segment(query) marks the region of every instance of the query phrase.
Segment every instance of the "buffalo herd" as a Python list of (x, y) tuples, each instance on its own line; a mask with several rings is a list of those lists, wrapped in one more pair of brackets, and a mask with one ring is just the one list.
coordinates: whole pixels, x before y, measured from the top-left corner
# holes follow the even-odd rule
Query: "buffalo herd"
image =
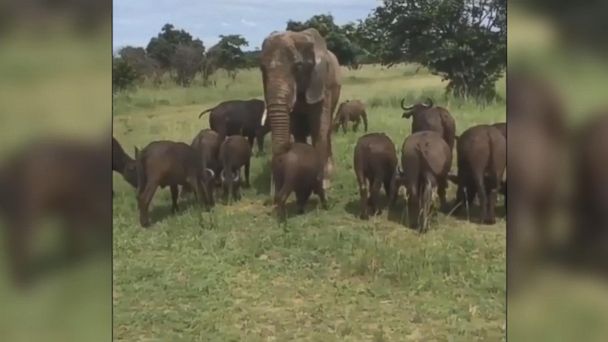
[[(495, 210), (498, 193), (506, 194), (506, 123), (469, 127), (458, 138), (454, 119), (447, 109), (434, 105), (431, 98), (406, 108), (402, 100), (403, 118), (411, 118), (411, 134), (403, 140), (400, 163), (394, 142), (385, 133), (368, 133), (359, 138), (355, 147), (353, 164), (360, 195), (360, 219), (381, 214), (380, 188), (384, 187), (390, 209), (395, 209), (401, 188), (405, 189), (405, 206), (410, 226), (422, 232), (427, 230), (435, 193), (439, 198), (441, 210), (447, 212), (471, 207), (477, 197), (479, 204), (479, 222), (489, 224), (497, 222)], [(129, 156), (113, 138), (113, 170), (121, 174), (127, 182), (137, 189), (137, 199), (141, 226), (149, 227), (148, 209), (156, 188), (170, 186), (173, 212), (178, 211), (179, 186), (184, 192), (192, 192), (206, 209), (215, 205), (214, 195), (216, 187), (222, 187), (224, 201), (237, 201), (241, 198), (240, 186), (249, 187), (250, 163), (254, 141), (257, 140), (259, 153), (263, 152), (263, 137), (270, 129), (263, 100), (224, 101), (200, 114), (211, 112), (209, 121), (210, 129), (203, 129), (195, 136), (190, 145), (181, 142), (155, 141), (136, 153), (135, 160)], [(288, 151), (272, 158), (270, 165), (274, 187), (274, 200), (280, 221), (286, 218), (285, 204), (291, 193), (295, 192), (298, 213), (303, 213), (308, 199), (313, 192), (318, 196), (323, 207), (327, 207), (326, 190), (323, 186), (323, 162), (311, 144), (293, 141)], [(346, 133), (347, 122), (354, 122), (354, 131), (362, 120), (367, 132), (367, 115), (363, 101), (347, 100), (338, 107), (334, 120), (334, 132), (341, 126)], [(456, 201), (450, 206), (446, 198), (446, 191), (449, 181), (457, 185)], [(456, 159), (457, 173), (451, 173), (452, 160)], [(456, 144), (456, 157), (452, 156)]]

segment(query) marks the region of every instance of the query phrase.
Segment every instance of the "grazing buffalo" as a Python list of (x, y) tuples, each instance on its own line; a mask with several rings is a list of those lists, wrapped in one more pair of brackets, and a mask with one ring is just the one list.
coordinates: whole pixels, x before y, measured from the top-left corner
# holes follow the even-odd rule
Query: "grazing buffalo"
[(231, 195), (234, 200), (240, 200), (241, 168), (245, 168), (245, 188), (250, 186), (249, 178), (251, 151), (251, 147), (243, 136), (236, 135), (225, 138), (220, 147), (219, 157), (222, 167), (221, 176), (222, 186), (224, 190), (224, 198), (229, 200)]
[(112, 170), (121, 174), (128, 183), (135, 188), (137, 188), (137, 178), (136, 165), (135, 160), (130, 157), (124, 150), (118, 141), (112, 136)]
[(368, 214), (370, 207), (373, 215), (378, 215), (382, 212), (379, 208), (379, 195), (380, 189), (383, 185), (387, 196), (391, 195), (390, 188), (392, 179), (396, 170), (397, 162), (397, 156), (394, 144), (390, 138), (384, 133), (370, 133), (359, 138), (354, 151), (354, 169), (359, 187), (361, 211), (360, 215), (361, 219), (368, 219), (370, 214)]
[(8, 258), (14, 281), (19, 285), (25, 285), (36, 275), (31, 258), (32, 240), (38, 228), (47, 227), (47, 225), (38, 226), (38, 223), (49, 217), (56, 219), (68, 238), (68, 252), (75, 257), (83, 256), (88, 247), (93, 247), (89, 243), (101, 243), (100, 249), (107, 250), (111, 247), (111, 174), (107, 171), (111, 164), (110, 156), (111, 152), (108, 138), (99, 143), (80, 141), (69, 139), (45, 139), (31, 144), (11, 154), (0, 166), (0, 211), (6, 230), (4, 241), (7, 245)]
[(423, 131), (433, 131), (439, 133), (450, 147), (450, 151), (452, 151), (455, 141), (455, 134), (456, 130), (455, 121), (451, 115), (445, 108), (434, 106), (432, 99), (428, 98), (426, 103), (418, 103), (408, 107), (405, 107), (405, 97), (401, 102), (401, 108), (405, 111), (402, 116), (404, 118), (408, 118), (412, 117), (411, 132), (412, 133)]
[(138, 192), (137, 196), (140, 215), (140, 223), (144, 228), (150, 225), (148, 214), (149, 205), (157, 188), (169, 186), (171, 191), (172, 201), (172, 212), (175, 213), (178, 209), (177, 203), (179, 186), (188, 186), (196, 191), (197, 199), (208, 206), (214, 206), (213, 195), (209, 188), (213, 178), (213, 171), (202, 164), (201, 160), (192, 147), (182, 142), (164, 141), (156, 141), (149, 144), (139, 152), (136, 148), (136, 158), (138, 178)]
[(364, 131), (367, 132), (368, 126), (366, 109), (364, 103), (359, 100), (348, 100), (340, 104), (337, 111), (336, 115), (334, 119), (333, 128), (336, 132), (339, 128), (341, 126), (344, 133), (346, 133), (347, 127), (348, 122), (353, 122), (353, 131), (356, 132), (361, 121), (363, 121), (364, 127)]
[(241, 135), (247, 137), (251, 147), (253, 147), (254, 142), (257, 138), (258, 148), (259, 152), (263, 152), (264, 137), (270, 130), (269, 122), (266, 118), (265, 101), (254, 99), (250, 100), (234, 100), (222, 102), (216, 106), (205, 110), (199, 114), (199, 118), (206, 113), (210, 111), (209, 122), (209, 127), (218, 133), (222, 142), (226, 136), (237, 135)]
[(445, 207), (445, 201), (448, 174), (452, 163), (452, 152), (440, 133), (430, 131), (415, 132), (406, 138), (402, 146), (402, 157), (401, 162), (402, 170), (398, 170), (394, 176), (391, 190), (390, 203), (394, 204), (400, 187), (405, 186), (407, 194), (407, 206), (410, 226), (424, 233), (428, 228), (428, 217), (431, 208), (433, 192), (436, 188), (441, 201), (441, 206)]
[(294, 143), (287, 152), (273, 157), (271, 165), (275, 187), (275, 196), (274, 201), (277, 206), (278, 215), (280, 220), (285, 220), (286, 216), (285, 204), (292, 191), (295, 191), (296, 197), (297, 209), (299, 214), (303, 213), (306, 203), (312, 192), (315, 192), (319, 197), (323, 208), (327, 208), (327, 204), (325, 194), (322, 184), (323, 174), (323, 164), (321, 159), (313, 146), (301, 143)]
[(478, 196), (481, 208), (480, 219), (485, 224), (495, 224), (495, 210), (497, 195), (506, 167), (506, 140), (498, 129), (489, 125), (478, 125), (468, 129), (459, 137), (457, 147), (457, 158), (458, 173), (456, 177), (452, 176), (449, 178), (458, 186), (456, 204), (466, 203), (471, 206), (476, 195)]

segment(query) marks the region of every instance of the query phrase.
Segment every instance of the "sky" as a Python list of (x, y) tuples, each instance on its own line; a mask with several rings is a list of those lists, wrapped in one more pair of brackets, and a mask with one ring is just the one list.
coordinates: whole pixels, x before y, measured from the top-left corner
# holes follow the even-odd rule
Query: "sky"
[(127, 45), (145, 47), (151, 38), (157, 35), (164, 24), (171, 23), (178, 29), (184, 29), (195, 37), (201, 39), (207, 48), (219, 41), (218, 35), (241, 34), (251, 43), (245, 51), (260, 47), (263, 40), (270, 32), (285, 30), (287, 20), (304, 21), (316, 14), (333, 14), (336, 24), (340, 25), (348, 22), (366, 18), (371, 11), (380, 4), (380, 0), (113, 0), (113, 30), (114, 52)]

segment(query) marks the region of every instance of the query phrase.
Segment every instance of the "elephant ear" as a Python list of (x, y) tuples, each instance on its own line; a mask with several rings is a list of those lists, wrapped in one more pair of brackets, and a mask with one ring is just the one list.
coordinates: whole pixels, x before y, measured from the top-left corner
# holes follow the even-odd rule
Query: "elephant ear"
[(307, 37), (307, 41), (304, 45), (302, 53), (304, 61), (312, 64), (312, 68), (308, 85), (306, 92), (306, 102), (309, 104), (317, 103), (322, 100), (325, 92), (326, 83), (326, 79), (329, 67), (326, 43), (316, 29), (308, 29), (301, 32)]

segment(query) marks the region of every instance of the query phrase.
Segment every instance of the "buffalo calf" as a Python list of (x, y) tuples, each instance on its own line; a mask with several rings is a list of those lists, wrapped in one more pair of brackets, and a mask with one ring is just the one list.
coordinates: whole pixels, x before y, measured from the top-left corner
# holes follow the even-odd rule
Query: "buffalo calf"
[(277, 206), (279, 217), (283, 221), (286, 217), (285, 203), (292, 191), (295, 191), (298, 210), (298, 213), (303, 213), (306, 203), (312, 192), (315, 192), (319, 197), (322, 205), (325, 209), (327, 206), (324, 190), (322, 185), (323, 171), (323, 165), (318, 155), (313, 146), (302, 143), (295, 143), (291, 145), (290, 150), (272, 158), (272, 167), (271, 165), (275, 187), (275, 196), (274, 201)]
[(371, 207), (372, 214), (375, 215), (382, 213), (379, 207), (379, 194), (381, 186), (383, 185), (387, 196), (390, 196), (390, 189), (391, 181), (396, 170), (397, 160), (396, 150), (394, 144), (390, 138), (383, 133), (373, 133), (362, 136), (357, 142), (354, 153), (354, 169), (359, 187), (361, 212), (360, 217), (367, 220), (370, 217), (368, 212)]
[(422, 232), (428, 230), (428, 217), (431, 207), (433, 190), (436, 188), (441, 201), (441, 206), (445, 207), (445, 198), (447, 186), (447, 179), (452, 160), (452, 152), (440, 133), (429, 131), (424, 131), (411, 134), (406, 138), (402, 146), (402, 157), (401, 161), (402, 169), (396, 172), (391, 189), (391, 204), (394, 204), (400, 186), (405, 186), (407, 194), (407, 204), (410, 226)]
[(177, 202), (179, 186), (188, 186), (195, 190), (198, 200), (209, 206), (213, 206), (213, 194), (207, 187), (212, 176), (212, 171), (204, 166), (192, 147), (182, 142), (162, 141), (157, 141), (149, 144), (139, 152), (136, 148), (136, 156), (138, 179), (138, 205), (140, 216), (140, 223), (144, 228), (150, 225), (148, 214), (149, 205), (157, 188), (169, 186), (171, 191), (172, 201), (172, 212), (175, 213), (178, 209)]
[(245, 170), (245, 186), (249, 187), (250, 184), (249, 179), (251, 148), (248, 142), (244, 137), (238, 135), (234, 135), (226, 138), (222, 143), (219, 152), (219, 159), (222, 166), (222, 170), (220, 174), (225, 199), (229, 200), (231, 195), (234, 200), (240, 200), (241, 171), (242, 166)]
[(458, 176), (449, 178), (458, 185), (456, 204), (461, 204), (466, 200), (468, 205), (472, 205), (475, 195), (478, 195), (481, 208), (480, 218), (483, 223), (490, 224), (495, 224), (495, 207), (498, 193), (506, 167), (506, 140), (497, 128), (489, 125), (479, 125), (470, 128), (460, 135), (457, 145), (457, 158)]

